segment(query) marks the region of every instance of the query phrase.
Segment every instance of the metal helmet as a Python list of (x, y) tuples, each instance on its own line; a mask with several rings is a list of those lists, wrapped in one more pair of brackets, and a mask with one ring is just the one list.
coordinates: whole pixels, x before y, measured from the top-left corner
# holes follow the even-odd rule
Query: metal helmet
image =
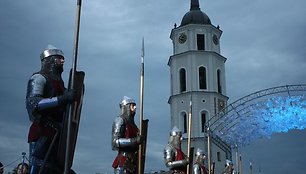
[(125, 105), (131, 104), (133, 104), (131, 103), (136, 104), (135, 100), (126, 96), (124, 96), (122, 101), (121, 101), (119, 105), (120, 107), (120, 108)]
[(195, 155), (197, 156), (204, 155), (205, 157), (205, 154), (203, 150), (199, 148), (198, 148)]
[(170, 144), (174, 147), (176, 148), (181, 149), (182, 133), (182, 131), (175, 126), (174, 126), (170, 133), (169, 144)]
[(64, 59), (64, 56), (63, 51), (57, 48), (52, 45), (48, 45), (46, 49), (40, 54), (41, 64), (41, 73), (52, 78), (52, 79), (56, 79), (60, 80), (61, 79), (61, 75), (63, 71), (63, 62), (59, 63), (58, 58), (60, 57)]
[(226, 160), (226, 166), (228, 166), (233, 165), (232, 161), (231, 161), (227, 159)]
[(205, 161), (206, 156), (203, 150), (199, 148), (198, 148), (195, 155), (196, 157), (196, 161), (200, 162), (198, 163), (204, 164), (204, 159)]
[(133, 118), (136, 113), (135, 111), (131, 111), (130, 105), (133, 104), (135, 104), (136, 106), (136, 104), (135, 100), (126, 96), (124, 96), (122, 101), (119, 104), (121, 111), (121, 115), (127, 118), (128, 119), (133, 119)]
[(180, 136), (181, 138), (182, 134), (182, 131), (178, 128), (175, 126), (174, 126), (170, 133), (170, 136)]
[(40, 55), (40, 59), (42, 60), (48, 57), (57, 55), (60, 56), (64, 57), (64, 55), (63, 51), (50, 44), (49, 44), (46, 49), (46, 50), (43, 51)]

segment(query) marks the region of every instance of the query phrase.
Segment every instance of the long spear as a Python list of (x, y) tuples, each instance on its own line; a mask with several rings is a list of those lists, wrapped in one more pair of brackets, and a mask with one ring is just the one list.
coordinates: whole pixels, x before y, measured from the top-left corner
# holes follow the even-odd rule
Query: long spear
[(240, 170), (239, 174), (242, 174), (242, 157), (240, 153), (239, 160), (239, 172)]
[[(140, 119), (139, 123), (140, 135), (143, 135), (143, 104), (144, 86), (144, 37), (142, 40), (142, 47), (141, 60), (141, 64), (140, 81)], [(138, 174), (142, 174), (144, 171), (142, 161), (143, 152), (143, 148), (142, 144), (139, 145), (138, 156)]]
[[(82, 0), (77, 0), (76, 25), (75, 38), (74, 43), (73, 58), (73, 62), (71, 72), (70, 85), (70, 89), (68, 90), (73, 90), (75, 79), (77, 62), (78, 48), (79, 36), (80, 20), (81, 12), (81, 8)], [(70, 154), (70, 147), (71, 125), (71, 121), (72, 117), (71, 114), (68, 114), (69, 118), (68, 119), (68, 124), (66, 144), (65, 163), (64, 170), (64, 174), (68, 174), (69, 171), (70, 173), (70, 166), (69, 162)], [(70, 105), (68, 108), (70, 107), (71, 113), (73, 112), (73, 107)], [(69, 111), (69, 109), (66, 110)]]
[(212, 170), (211, 165), (211, 138), (210, 127), (208, 124), (207, 133), (207, 143), (208, 151), (207, 149), (208, 157), (208, 168), (209, 174), (211, 174)]
[(236, 170), (238, 174), (239, 174), (239, 158), (238, 151), (238, 147), (237, 142), (235, 146), (236, 150)]
[[(190, 161), (191, 157), (190, 159), (191, 153), (191, 134), (192, 118), (192, 95), (190, 98), (189, 112), (188, 119), (188, 134), (187, 149), (187, 155)], [(192, 162), (191, 160), (187, 166), (187, 174), (191, 173), (190, 172), (190, 162)]]

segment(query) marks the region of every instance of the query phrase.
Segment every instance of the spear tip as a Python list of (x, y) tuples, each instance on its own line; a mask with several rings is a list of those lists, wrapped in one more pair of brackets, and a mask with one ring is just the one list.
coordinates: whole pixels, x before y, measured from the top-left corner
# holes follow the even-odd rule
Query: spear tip
[(144, 46), (144, 36), (142, 39), (142, 47), (141, 56), (143, 60), (145, 55)]

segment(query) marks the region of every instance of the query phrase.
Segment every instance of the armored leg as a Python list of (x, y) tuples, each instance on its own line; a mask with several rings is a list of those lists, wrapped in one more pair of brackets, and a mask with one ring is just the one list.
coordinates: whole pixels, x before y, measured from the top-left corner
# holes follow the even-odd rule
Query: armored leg
[[(30, 174), (39, 174), (41, 166), (45, 165), (44, 166), (44, 168), (42, 170), (41, 174), (59, 174), (61, 173), (59, 169), (58, 169), (56, 165), (51, 162), (52, 163), (46, 163), (44, 165), (44, 162), (44, 160), (37, 157), (37, 152), (41, 150), (39, 149), (43, 146), (39, 143), (41, 143), (41, 141), (36, 141), (38, 142), (30, 142), (29, 145), (29, 156), (30, 170)], [(39, 154), (38, 156), (40, 156)]]
[(38, 174), (40, 167), (38, 166), (34, 166), (32, 165), (30, 169), (30, 174)]
[(30, 142), (29, 145), (29, 158), (30, 170), (30, 174), (38, 174), (39, 172), (40, 167), (43, 162), (43, 160), (41, 160), (34, 156), (35, 150), (36, 152), (37, 143), (35, 142)]

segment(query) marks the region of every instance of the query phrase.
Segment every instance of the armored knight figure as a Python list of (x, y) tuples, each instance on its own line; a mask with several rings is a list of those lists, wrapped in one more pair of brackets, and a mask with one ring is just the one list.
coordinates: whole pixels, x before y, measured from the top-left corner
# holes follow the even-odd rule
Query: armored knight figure
[(223, 173), (221, 174), (233, 174), (234, 172), (234, 170), (232, 161), (228, 160), (226, 160), (225, 169)]
[(195, 155), (195, 162), (193, 166), (193, 173), (196, 174), (207, 174), (209, 173), (207, 169), (204, 164), (206, 156), (205, 155), (203, 150), (198, 148)]
[(28, 135), (29, 150), (30, 174), (37, 174), (41, 169), (43, 174), (55, 174), (62, 173), (62, 171), (58, 166), (56, 162), (57, 156), (57, 151), (59, 139), (58, 134), (61, 128), (67, 103), (72, 103), (75, 99), (75, 91), (67, 91), (64, 85), (61, 75), (63, 71), (64, 57), (63, 51), (51, 45), (49, 45), (46, 50), (43, 51), (40, 56), (41, 62), (41, 70), (33, 74), (30, 78), (28, 82), (26, 97), (26, 106), (31, 124)]
[(115, 174), (137, 174), (137, 153), (139, 145), (142, 143), (143, 139), (141, 135), (139, 135), (139, 130), (136, 125), (134, 121), (134, 117), (136, 113), (136, 101), (128, 97), (124, 96), (123, 100), (119, 104), (121, 112), (120, 116), (117, 117), (113, 123), (112, 128), (112, 150), (117, 150), (118, 153), (114, 161), (112, 166)]
[(182, 151), (181, 148), (182, 134), (181, 130), (180, 130), (175, 126), (170, 133), (170, 136), (169, 141), (167, 145), (164, 150), (164, 158), (165, 164), (171, 171), (172, 169), (173, 174), (183, 174), (187, 173), (187, 165), (189, 164), (189, 160)]

